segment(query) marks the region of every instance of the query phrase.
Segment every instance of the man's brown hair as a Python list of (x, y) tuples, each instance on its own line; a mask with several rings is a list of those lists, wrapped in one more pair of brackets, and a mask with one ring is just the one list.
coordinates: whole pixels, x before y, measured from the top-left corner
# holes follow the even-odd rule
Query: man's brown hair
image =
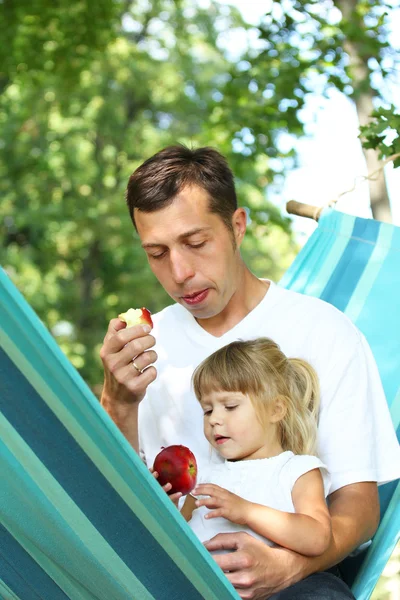
[(172, 202), (174, 197), (185, 187), (195, 185), (203, 189), (208, 193), (210, 211), (219, 215), (227, 227), (232, 230), (232, 216), (237, 207), (237, 200), (232, 172), (229, 167), (225, 158), (217, 151), (210, 147), (190, 149), (183, 145), (177, 144), (163, 149), (148, 159), (134, 171), (129, 180), (126, 193), (126, 199), (132, 221), (135, 227), (134, 209), (145, 212), (152, 212), (163, 208)]

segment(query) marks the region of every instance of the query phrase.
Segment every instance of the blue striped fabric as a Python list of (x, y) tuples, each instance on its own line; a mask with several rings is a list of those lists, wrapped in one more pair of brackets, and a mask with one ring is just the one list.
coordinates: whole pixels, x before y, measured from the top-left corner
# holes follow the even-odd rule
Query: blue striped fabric
[(44, 600), (117, 600), (231, 599), (239, 596), (108, 416), (37, 317), (2, 270), (0, 270), (0, 468), (2, 479), (0, 494), (0, 597), (4, 599)]
[[(4, 272), (0, 271), (0, 465), (2, 484), (0, 491), (0, 597), (7, 600), (60, 600), (65, 598), (110, 600), (219, 599), (238, 598), (237, 594), (142, 463), (61, 351), (54, 340)], [(394, 422), (400, 428), (400, 393), (399, 389), (400, 355), (400, 317), (396, 292), (400, 294), (400, 229), (328, 210), (322, 214), (318, 227), (280, 283), (284, 286), (306, 294), (321, 297), (344, 311), (365, 334), (377, 359)], [(399, 487), (386, 486), (382, 496), (386, 513), (354, 585), (357, 600), (367, 599), (394, 546), (399, 529)]]
[[(358, 218), (329, 209), (323, 211), (316, 229), (280, 282), (283, 287), (309, 295), (319, 297), (335, 306), (346, 314), (364, 334), (368, 341), (377, 362), (394, 425), (400, 440), (400, 312), (399, 308), (400, 286), (400, 228), (368, 219)], [(381, 513), (381, 524), (353, 585), (353, 590), (358, 600), (366, 600), (370, 595), (384, 567), (400, 536), (400, 483), (394, 482), (380, 487)]]

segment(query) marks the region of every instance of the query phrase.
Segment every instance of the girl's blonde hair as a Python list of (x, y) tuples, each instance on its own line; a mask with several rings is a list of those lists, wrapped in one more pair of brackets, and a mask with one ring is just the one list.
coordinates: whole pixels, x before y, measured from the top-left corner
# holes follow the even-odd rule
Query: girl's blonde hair
[(278, 423), (282, 450), (290, 450), (296, 454), (315, 454), (317, 443), (317, 428), (319, 404), (319, 383), (317, 375), (312, 366), (304, 360), (296, 358), (288, 358), (274, 341), (268, 338), (259, 338), (254, 340), (233, 342), (216, 351), (201, 363), (194, 372), (192, 380), (195, 394), (198, 400), (205, 394), (215, 391), (239, 392), (249, 396), (261, 422), (265, 422), (267, 408), (278, 399), (284, 404), (286, 410), (285, 415)]

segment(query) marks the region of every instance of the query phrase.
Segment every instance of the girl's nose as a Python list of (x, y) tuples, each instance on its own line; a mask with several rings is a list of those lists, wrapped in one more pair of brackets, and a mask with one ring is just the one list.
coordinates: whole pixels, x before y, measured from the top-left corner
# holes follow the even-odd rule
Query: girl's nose
[(221, 413), (215, 410), (213, 410), (213, 411), (209, 418), (209, 422), (211, 426), (220, 425), (222, 422)]

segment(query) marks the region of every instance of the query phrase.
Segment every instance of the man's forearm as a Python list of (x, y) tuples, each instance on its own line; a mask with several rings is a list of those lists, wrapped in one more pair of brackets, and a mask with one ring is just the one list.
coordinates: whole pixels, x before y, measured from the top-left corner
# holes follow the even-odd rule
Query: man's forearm
[(332, 537), (330, 546), (325, 553), (317, 557), (305, 559), (304, 570), (306, 576), (314, 572), (327, 569), (339, 563), (354, 550), (373, 536), (379, 523), (379, 498), (376, 484), (371, 481), (346, 486), (332, 494), (329, 499), (329, 507), (332, 525)]
[(137, 453), (139, 454), (138, 423), (138, 403), (126, 404), (128, 403), (117, 404), (109, 399), (107, 395), (103, 393), (101, 400), (101, 404), (106, 411), (120, 430), (121, 432)]

